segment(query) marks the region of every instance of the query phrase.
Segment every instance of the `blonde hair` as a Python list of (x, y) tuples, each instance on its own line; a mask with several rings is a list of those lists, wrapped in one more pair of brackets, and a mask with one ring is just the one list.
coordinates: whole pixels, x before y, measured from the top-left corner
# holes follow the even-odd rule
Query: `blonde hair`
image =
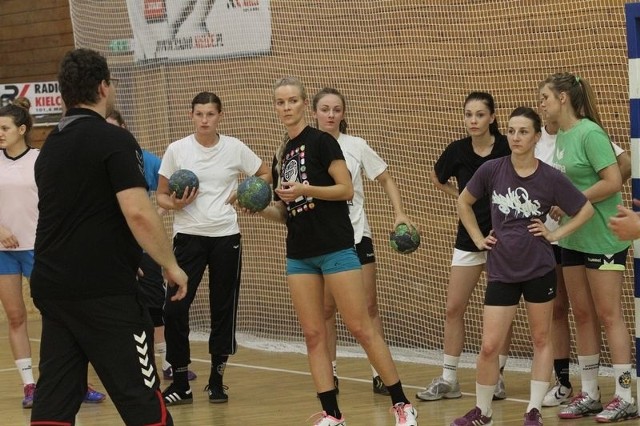
[(548, 85), (550, 90), (557, 96), (562, 92), (566, 93), (570, 100), (571, 105), (578, 119), (579, 118), (587, 118), (597, 124), (604, 129), (600, 115), (597, 108), (595, 93), (587, 80), (576, 75), (565, 72), (551, 75), (540, 84), (540, 89)]
[[(279, 78), (274, 84), (272, 90), (274, 94), (274, 102), (275, 100), (275, 90), (281, 87), (288, 86), (293, 86), (299, 89), (300, 95), (303, 100), (307, 100), (307, 94), (306, 89), (302, 83), (298, 78), (290, 76)], [(288, 134), (285, 134), (276, 152), (276, 164), (275, 169), (278, 180), (276, 187), (279, 188), (281, 184), (281, 175), (280, 170), (284, 154), (284, 150), (287, 144), (290, 140)]]

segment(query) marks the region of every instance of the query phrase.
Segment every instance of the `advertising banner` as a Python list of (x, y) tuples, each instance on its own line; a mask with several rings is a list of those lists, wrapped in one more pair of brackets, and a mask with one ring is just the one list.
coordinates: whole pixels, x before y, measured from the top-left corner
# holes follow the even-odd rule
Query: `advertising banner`
[(127, 0), (128, 12), (134, 36), (131, 48), (136, 60), (140, 61), (156, 59), (193, 59), (235, 55), (247, 55), (269, 53), (271, 46), (271, 20), (269, 0)]

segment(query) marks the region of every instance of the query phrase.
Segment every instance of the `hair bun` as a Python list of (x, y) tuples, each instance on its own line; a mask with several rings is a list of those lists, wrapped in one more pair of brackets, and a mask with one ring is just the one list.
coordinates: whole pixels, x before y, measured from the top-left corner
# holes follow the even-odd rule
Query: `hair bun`
[(12, 104), (19, 107), (24, 109), (28, 112), (31, 106), (31, 103), (28, 98), (24, 97), (17, 97), (13, 100)]

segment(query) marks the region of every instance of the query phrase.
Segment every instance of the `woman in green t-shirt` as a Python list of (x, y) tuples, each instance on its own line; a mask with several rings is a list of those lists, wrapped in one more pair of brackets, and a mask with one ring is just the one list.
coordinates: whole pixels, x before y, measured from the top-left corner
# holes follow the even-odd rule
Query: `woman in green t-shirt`
[[(608, 228), (608, 219), (617, 214), (617, 205), (621, 203), (622, 178), (609, 137), (603, 129), (590, 83), (578, 76), (567, 73), (550, 75), (540, 86), (541, 108), (548, 117), (559, 124), (554, 162), (576, 187), (581, 190), (593, 205), (596, 213), (584, 226), (570, 236), (559, 241), (564, 277), (576, 324), (576, 342), (583, 390), (557, 414), (561, 418), (577, 418), (596, 413), (596, 421), (609, 422), (632, 418), (637, 415), (637, 408), (631, 393), (631, 358), (630, 335), (623, 317), (621, 299), (623, 278), (629, 242), (618, 240)], [(613, 400), (602, 409), (598, 384), (598, 371), (600, 347), (600, 325), (604, 326), (610, 349), (615, 378), (615, 394)], [(561, 222), (568, 220), (561, 211), (557, 213)]]

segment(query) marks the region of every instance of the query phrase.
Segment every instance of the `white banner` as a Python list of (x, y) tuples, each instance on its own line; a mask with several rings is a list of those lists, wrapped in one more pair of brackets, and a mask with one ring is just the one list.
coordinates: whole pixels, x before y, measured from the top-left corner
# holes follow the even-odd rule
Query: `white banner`
[(31, 103), (30, 113), (34, 116), (41, 115), (58, 114), (62, 114), (62, 101), (57, 80), (47, 82), (20, 83), (6, 84), (0, 84), (0, 106), (4, 106), (9, 104), (17, 97), (26, 97)]
[(269, 0), (127, 0), (128, 12), (134, 36), (133, 48), (135, 60), (145, 60), (165, 58), (170, 59), (192, 59), (245, 54), (256, 54), (269, 52), (271, 47), (271, 20)]

